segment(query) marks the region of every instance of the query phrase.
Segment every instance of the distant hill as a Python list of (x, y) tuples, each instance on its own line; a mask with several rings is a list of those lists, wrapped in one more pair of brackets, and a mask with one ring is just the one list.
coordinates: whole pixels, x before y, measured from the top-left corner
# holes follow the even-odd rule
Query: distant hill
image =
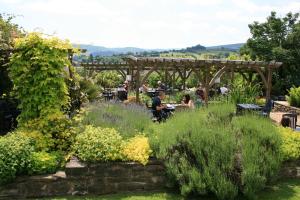
[(188, 47), (183, 49), (177, 50), (173, 50), (174, 52), (178, 52), (187, 53), (185, 52), (195, 53), (203, 51), (207, 50), (206, 49), (206, 47), (199, 44), (191, 47)]
[(221, 50), (225, 49), (230, 50), (238, 50), (246, 43), (237, 43), (235, 44), (230, 44), (222, 45), (214, 46), (206, 47), (207, 50)]
[[(82, 49), (86, 49), (87, 50), (87, 54), (91, 54), (94, 56), (109, 56), (121, 54), (133, 53), (133, 54), (145, 52), (167, 52), (171, 50), (169, 49), (145, 49), (133, 47), (113, 48), (109, 48), (102, 46), (91, 45), (83, 44), (73, 44), (73, 46), (78, 47)], [(189, 47), (182, 49), (173, 50), (171, 51), (180, 52), (190, 52), (195, 53), (208, 50), (211, 51), (217, 50), (215, 51), (223, 50), (236, 51), (240, 49), (244, 44), (245, 43), (237, 43), (235, 44), (230, 44), (206, 47), (199, 44), (191, 47)]]
[(82, 44), (73, 44), (74, 47), (78, 47), (82, 49), (86, 49), (88, 54), (92, 54), (94, 56), (98, 56), (96, 55), (103, 56), (110, 56), (118, 54), (134, 53), (139, 53), (147, 51), (149, 51), (149, 50), (133, 47), (114, 48), (109, 48), (101, 46), (90, 45)]

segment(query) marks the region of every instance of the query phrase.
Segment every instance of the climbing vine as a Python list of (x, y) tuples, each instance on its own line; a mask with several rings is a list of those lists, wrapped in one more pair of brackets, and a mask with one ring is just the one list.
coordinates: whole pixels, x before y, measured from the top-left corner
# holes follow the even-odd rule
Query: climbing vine
[(26, 37), (18, 39), (15, 42), (16, 51), (12, 56), (10, 61), (9, 72), (10, 77), (14, 85), (13, 92), (15, 96), (19, 101), (19, 108), (21, 109), (21, 113), (19, 117), (19, 126), (26, 122), (38, 118), (42, 118), (54, 113), (61, 113), (62, 107), (68, 107), (69, 103), (68, 90), (65, 80), (68, 70), (65, 68), (70, 65), (67, 55), (71, 45), (68, 41), (63, 41), (54, 37), (45, 37), (39, 33), (29, 33)]

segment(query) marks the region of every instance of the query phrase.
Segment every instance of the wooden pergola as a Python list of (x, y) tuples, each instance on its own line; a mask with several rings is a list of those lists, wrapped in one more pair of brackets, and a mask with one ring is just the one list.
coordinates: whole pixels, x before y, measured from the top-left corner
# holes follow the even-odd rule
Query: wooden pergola
[[(102, 71), (103, 70), (117, 70), (125, 79), (126, 75), (132, 75), (132, 80), (135, 84), (136, 98), (139, 102), (139, 88), (147, 79), (151, 73), (162, 71), (166, 80), (173, 82), (179, 78), (181, 78), (184, 90), (185, 88), (185, 83), (192, 73), (195, 73), (197, 78), (203, 85), (207, 92), (213, 86), (216, 80), (226, 73), (233, 82), (235, 72), (241, 73), (247, 80), (247, 74), (252, 73), (256, 73), (260, 76), (266, 91), (266, 99), (270, 99), (270, 95), (272, 86), (272, 71), (282, 65), (282, 63), (273, 61), (272, 62), (254, 61), (231, 60), (209, 59), (174, 58), (148, 57), (138, 57), (130, 56), (123, 59), (125, 62), (117, 63), (82, 62), (81, 65), (88, 70)], [(206, 93), (206, 104), (208, 101), (208, 94)]]

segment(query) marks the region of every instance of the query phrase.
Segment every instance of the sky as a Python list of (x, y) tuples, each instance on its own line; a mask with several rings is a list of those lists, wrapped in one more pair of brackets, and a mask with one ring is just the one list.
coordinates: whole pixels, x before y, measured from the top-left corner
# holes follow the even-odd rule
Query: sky
[(0, 13), (5, 13), (17, 15), (15, 22), (22, 26), (26, 31), (40, 31), (47, 34), (54, 35), (63, 39), (69, 39), (72, 43), (89, 44), (98, 45), (108, 47), (137, 47), (150, 49), (159, 48), (182, 48), (199, 44), (206, 46), (237, 43), (245, 42), (250, 36), (248, 25), (254, 21), (263, 22), (269, 16), (271, 11), (275, 11), (282, 17), (289, 12), (300, 12), (300, 0), (0, 0)]

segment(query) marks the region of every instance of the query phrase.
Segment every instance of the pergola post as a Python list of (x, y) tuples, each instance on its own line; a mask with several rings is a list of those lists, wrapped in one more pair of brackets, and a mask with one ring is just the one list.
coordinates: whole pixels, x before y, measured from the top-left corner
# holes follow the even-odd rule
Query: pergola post
[(140, 102), (139, 95), (140, 79), (140, 68), (138, 63), (137, 62), (136, 69), (136, 82), (135, 86), (136, 96), (136, 101), (137, 103)]
[(209, 80), (207, 68), (205, 68), (204, 74), (205, 84), (204, 82), (205, 92), (204, 91), (205, 102), (206, 106), (208, 106), (209, 94), (209, 87), (210, 89), (209, 84)]
[(266, 96), (266, 100), (269, 100), (271, 97), (272, 81), (272, 69), (269, 65), (268, 67), (267, 72), (267, 81)]
[(186, 69), (184, 68), (182, 80), (183, 84), (183, 90), (187, 89), (186, 88)]
[(168, 70), (166, 69), (163, 71), (165, 72), (164, 75), (164, 82), (167, 86), (168, 82)]
[(234, 69), (231, 65), (230, 69), (231, 67), (230, 76), (230, 84), (232, 85), (234, 82)]

